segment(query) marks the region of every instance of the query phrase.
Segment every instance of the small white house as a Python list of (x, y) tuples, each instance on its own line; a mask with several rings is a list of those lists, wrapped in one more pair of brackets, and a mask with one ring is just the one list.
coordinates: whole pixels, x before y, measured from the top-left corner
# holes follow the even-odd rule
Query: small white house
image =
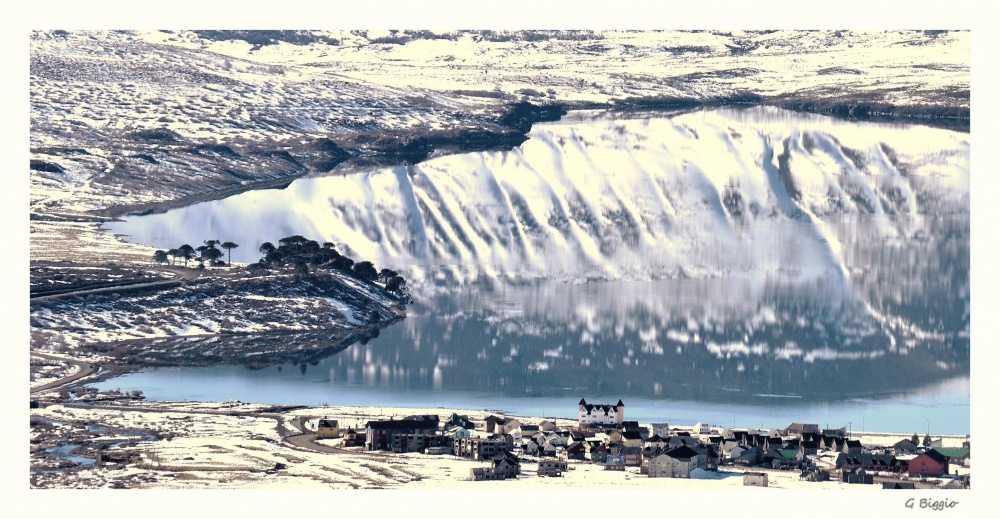
[(515, 418), (509, 417), (505, 417), (498, 425), (499, 433), (506, 434), (511, 434), (512, 431), (520, 429), (521, 425), (520, 421)]
[(711, 433), (711, 425), (705, 422), (700, 422), (695, 425), (694, 429), (698, 434), (702, 435), (706, 435)]
[(743, 476), (743, 486), (751, 486), (768, 487), (768, 476), (766, 473), (758, 472), (745, 472)]

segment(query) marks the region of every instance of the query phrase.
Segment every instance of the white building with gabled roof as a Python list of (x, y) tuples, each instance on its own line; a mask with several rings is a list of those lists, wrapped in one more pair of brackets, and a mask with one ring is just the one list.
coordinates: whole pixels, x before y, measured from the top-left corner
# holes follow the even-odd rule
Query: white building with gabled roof
[(588, 404), (582, 397), (579, 403), (579, 427), (586, 430), (591, 425), (621, 425), (624, 417), (624, 405), (620, 398), (616, 405), (598, 404)]

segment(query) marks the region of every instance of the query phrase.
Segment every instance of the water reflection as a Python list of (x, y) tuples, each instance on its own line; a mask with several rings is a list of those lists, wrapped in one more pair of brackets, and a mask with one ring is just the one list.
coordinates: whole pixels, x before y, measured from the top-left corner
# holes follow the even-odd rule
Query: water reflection
[[(177, 247), (195, 229), (241, 244), (233, 259), (254, 262), (256, 245), (292, 233), (336, 242), (341, 249), (405, 273), (417, 302), (407, 318), (364, 345), (318, 337), (296, 339), (314, 355), (304, 361), (279, 354), (272, 339), (260, 338), (253, 361), (263, 376), (286, 381), (320, 375), (334, 395), (355, 388), (382, 388), (400, 396), (433, 395), (444, 406), (472, 393), (485, 401), (603, 396), (652, 402), (700, 402), (706, 405), (798, 406), (826, 405), (856, 399), (919, 405), (921, 388), (969, 377), (969, 135), (917, 126), (856, 123), (762, 108), (620, 118), (597, 113), (573, 114), (559, 123), (535, 125), (527, 142), (512, 151), (442, 157), (418, 165), (358, 175), (303, 179), (280, 191), (261, 191), (116, 224), (112, 230), (160, 247)], [(968, 422), (968, 386), (947, 385), (956, 395)]]

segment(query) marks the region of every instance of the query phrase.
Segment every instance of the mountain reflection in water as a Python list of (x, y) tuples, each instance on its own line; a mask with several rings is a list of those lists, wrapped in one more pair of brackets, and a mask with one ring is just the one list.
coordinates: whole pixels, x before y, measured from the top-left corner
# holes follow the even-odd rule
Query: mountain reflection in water
[[(294, 364), (275, 356), (283, 370), (263, 368), (253, 380), (309, 380), (323, 385), (312, 397), (332, 403), (415, 403), (480, 408), (518, 401), (521, 409), (558, 405), (565, 417), (579, 398), (631, 401), (653, 413), (687, 401), (693, 411), (750, 416), (764, 408), (787, 409), (791, 421), (815, 406), (885, 405), (900, 410), (890, 430), (926, 420), (939, 403), (952, 409), (943, 420), (955, 432), (968, 432), (970, 241), (968, 135), (924, 127), (848, 122), (761, 108), (618, 119), (602, 114), (575, 114), (557, 123), (535, 125), (522, 147), (509, 151), (450, 156), (368, 174), (303, 179), (280, 191), (255, 192), (112, 225), (112, 230), (156, 246), (176, 246), (191, 227), (244, 244), (233, 253), (247, 254), (290, 229), (404, 273), (416, 300), (407, 318), (364, 344), (341, 345), (343, 352)], [(141, 379), (177, 399), (168, 377)], [(169, 376), (191, 388), (192, 369)], [(272, 398), (293, 395), (272, 385)], [(752, 406), (750, 414), (728, 406)], [(928, 397), (928, 387), (944, 388)]]

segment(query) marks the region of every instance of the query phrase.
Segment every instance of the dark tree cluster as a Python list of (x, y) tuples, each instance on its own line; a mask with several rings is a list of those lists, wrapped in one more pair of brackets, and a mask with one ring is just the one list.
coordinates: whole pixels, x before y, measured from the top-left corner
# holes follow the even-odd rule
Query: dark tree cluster
[[(159, 263), (166, 263), (175, 264), (179, 259), (184, 261), (184, 266), (187, 266), (189, 261), (197, 259), (199, 267), (204, 267), (206, 263), (210, 266), (225, 266), (231, 263), (231, 250), (239, 246), (235, 243), (230, 241), (224, 242), (217, 240), (205, 240), (202, 245), (195, 248), (188, 244), (184, 244), (176, 248), (172, 248), (166, 251), (162, 250), (154, 251), (153, 260)], [(229, 253), (229, 261), (225, 262), (220, 260), (224, 253), (220, 249), (220, 247)]]
[(319, 243), (299, 235), (279, 239), (277, 246), (270, 242), (265, 242), (258, 248), (262, 256), (260, 263), (270, 268), (289, 268), (302, 273), (308, 272), (309, 267), (341, 271), (359, 280), (371, 283), (384, 282), (384, 290), (398, 297), (406, 304), (412, 300), (407, 291), (405, 279), (393, 270), (385, 268), (379, 271), (371, 261), (356, 261), (338, 251), (332, 242)]

